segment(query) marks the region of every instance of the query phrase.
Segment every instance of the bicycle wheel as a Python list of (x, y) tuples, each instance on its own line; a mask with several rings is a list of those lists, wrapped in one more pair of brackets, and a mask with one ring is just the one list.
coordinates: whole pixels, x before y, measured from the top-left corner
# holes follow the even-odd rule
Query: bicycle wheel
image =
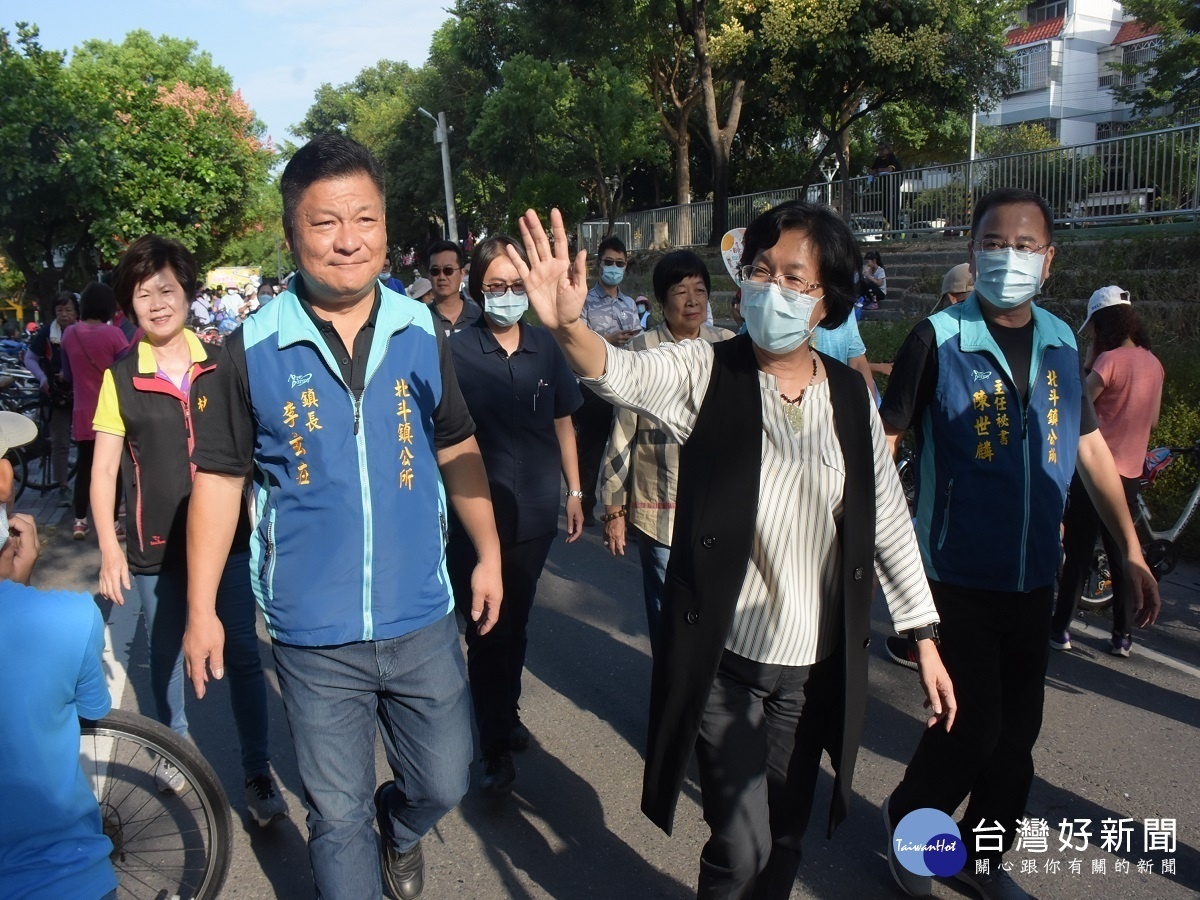
[(1092, 561), (1078, 604), (1080, 609), (1093, 612), (1104, 610), (1112, 604), (1113, 594), (1111, 572), (1106, 554), (1104, 550), (1097, 548), (1093, 554)]
[(912, 457), (906, 454), (901, 458), (897, 464), (898, 473), (910, 515), (915, 517), (916, 509), (916, 476), (915, 467)]
[[(232, 831), (230, 807), (215, 772), (194, 746), (163, 725), (140, 715), (115, 709), (105, 718), (96, 722), (81, 721), (81, 764), (100, 805), (104, 830), (114, 844), (110, 857), (119, 881), (118, 898), (206, 900), (217, 896), (225, 880), (230, 862)], [(171, 794), (158, 791), (154, 773), (161, 758), (176, 767), (186, 780), (183, 788)]]
[(24, 492), (28, 476), (27, 467), (23, 453), (20, 448), (13, 448), (3, 457), (11, 463), (13, 471), (13, 505), (19, 500)]

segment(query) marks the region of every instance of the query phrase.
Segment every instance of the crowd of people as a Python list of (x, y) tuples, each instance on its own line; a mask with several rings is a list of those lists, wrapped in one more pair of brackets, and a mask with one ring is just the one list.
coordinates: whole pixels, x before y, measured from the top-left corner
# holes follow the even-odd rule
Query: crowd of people
[[(1001, 864), (1030, 790), (1050, 646), (1067, 649), (1080, 559), (1101, 529), (1121, 584), (1114, 610), (1113, 653), (1128, 655), (1131, 627), (1153, 624), (1161, 604), (1128, 515), (1129, 487), (1157, 413), (1162, 377), (1126, 291), (1098, 290), (1083, 328), (1092, 350), (1081, 355), (1073, 331), (1034, 302), (1054, 260), (1053, 215), (1036, 193), (1000, 188), (976, 202), (967, 262), (947, 273), (937, 311), (912, 328), (880, 397), (856, 322), (855, 305), (887, 296), (880, 254), (861, 255), (852, 230), (828, 207), (793, 201), (763, 213), (745, 230), (734, 331), (712, 325), (710, 271), (692, 251), (667, 252), (653, 267), (653, 304), (622, 289), (631, 257), (618, 237), (604, 238), (591, 271), (584, 251), (573, 256), (560, 214), (522, 216), (518, 234), (433, 243), (407, 290), (388, 260), (382, 167), (364, 147), (343, 136), (320, 136), (297, 151), (281, 175), (285, 233), (297, 267), (285, 285), (200, 289), (195, 259), (178, 241), (149, 234), (130, 243), (111, 281), (63, 301), (29, 348), (28, 363), (47, 393), (53, 431), (78, 442), (81, 468), (72, 491), (77, 537), (94, 530), (101, 554), (98, 592), (118, 604), (135, 595), (145, 616), (155, 717), (187, 737), (185, 681), (199, 700), (228, 670), (249, 814), (264, 828), (288, 814), (272, 773), (254, 603), (262, 609), (303, 789), (313, 875), (320, 898), (419, 897), (425, 884), (422, 839), (464, 795), (477, 759), (482, 793), (500, 799), (511, 791), (531, 735), (521, 716), (521, 684), (538, 582), (563, 519), (570, 544), (600, 517), (607, 551), (622, 556), (637, 543), (653, 666), (641, 802), (644, 813), (668, 834), (693, 754), (709, 838), (699, 853), (698, 898), (788, 898), (795, 882), (823, 753), (836, 772), (827, 830), (846, 819), (866, 710), (871, 596), (881, 588), (898, 643), (889, 654), (917, 668), (929, 716), (903, 778), (882, 806), (891, 872), (905, 893), (928, 895), (932, 881), (901, 866), (890, 837), (908, 813), (929, 807), (1004, 826), (995, 850), (972, 853), (959, 878), (985, 898), (1028, 897)], [(58, 896), (105, 897), (114, 887), (105, 837), (66, 755), (72, 717), (106, 712), (95, 606), (65, 594), (52, 599), (69, 628), (48, 628), (27, 588), (34, 524), (14, 516), (0, 571), (20, 627), (0, 631), (0, 647), (56, 645), (37, 665), (25, 715), (20, 752), (34, 778), (74, 784), (58, 811), (71, 828), (28, 830), (40, 804), (21, 772), (0, 772), (0, 788), (19, 801), (0, 812), (0, 895), (52, 883)], [(893, 461), (898, 440), (916, 431), (917, 498), (911, 515)], [(988, 554), (972, 553), (978, 510), (990, 509)], [(188, 325), (229, 330), (219, 352), (198, 340)], [(378, 728), (392, 775), (376, 785), (373, 749)], [(180, 790), (182, 777), (164, 760), (154, 775), (161, 791)], [(12, 447), (29, 436), (0, 413), (0, 442)], [(1068, 564), (1054, 609), (1064, 507)], [(0, 653), (0, 685), (18, 670)], [(4, 519), (5, 463), (0, 462), (0, 525)], [(65, 460), (54, 476), (68, 498)], [(0, 754), (15, 750), (1, 727)], [(64, 861), (63, 839), (80, 850)]]

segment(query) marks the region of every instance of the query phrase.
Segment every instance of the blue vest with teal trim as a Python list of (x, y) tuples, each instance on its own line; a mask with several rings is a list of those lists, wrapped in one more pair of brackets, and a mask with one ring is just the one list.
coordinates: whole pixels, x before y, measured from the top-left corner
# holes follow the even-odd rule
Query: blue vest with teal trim
[(445, 562), (446, 501), (435, 454), (433, 416), (442, 394), (435, 324), (427, 306), (383, 287), (383, 293), (367, 365), (365, 390), (357, 403), (321, 335), (293, 292), (282, 293), (243, 324), (250, 398), (256, 425), (254, 482), (258, 524), (251, 540), (253, 585), (271, 636), (282, 642), (304, 646), (326, 646), (403, 636), (439, 619), (454, 609)]
[(1028, 403), (1021, 402), (1008, 364), (988, 330), (976, 295), (931, 317), (939, 372), (935, 395), (923, 413), (917, 430), (918, 462), (916, 530), (927, 575), (932, 580), (964, 587), (1022, 593), (1051, 585), (1055, 580), (1060, 553), (1059, 531), (1078, 446), (1082, 397), (1078, 355), (1073, 333), (1063, 321), (1035, 305)]

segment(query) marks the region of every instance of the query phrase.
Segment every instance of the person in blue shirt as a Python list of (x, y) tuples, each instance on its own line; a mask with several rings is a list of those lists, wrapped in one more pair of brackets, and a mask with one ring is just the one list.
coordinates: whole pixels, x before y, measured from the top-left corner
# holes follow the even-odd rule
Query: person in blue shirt
[[(111, 702), (100, 658), (104, 647), (104, 620), (89, 594), (34, 589), (28, 585), (40, 548), (34, 519), (21, 513), (8, 519), (6, 508), (12, 496), (12, 469), (8, 460), (0, 460), (0, 608), (5, 626), (0, 630), (0, 690), (5, 698), (0, 717), (0, 897), (25, 900), (108, 900), (116, 895), (117, 881), (109, 859), (113, 846), (103, 830), (98, 804), (79, 762), (80, 718), (99, 719), (109, 713)], [(0, 412), (0, 455), (36, 436), (34, 423), (16, 413)]]

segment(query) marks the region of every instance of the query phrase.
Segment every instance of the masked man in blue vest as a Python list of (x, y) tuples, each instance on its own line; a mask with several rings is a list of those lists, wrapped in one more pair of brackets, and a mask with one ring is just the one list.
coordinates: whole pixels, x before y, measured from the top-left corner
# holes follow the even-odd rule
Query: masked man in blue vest
[(884, 804), (890, 867), (900, 887), (915, 897), (930, 893), (931, 877), (907, 870), (897, 857), (891, 833), (908, 813), (927, 806), (950, 814), (970, 796), (960, 828), (969, 857), (958, 877), (985, 898), (1023, 898), (1028, 896), (999, 865), (1025, 809), (1034, 773), (1032, 750), (1041, 727), (1053, 592), (1060, 552), (1059, 529), (1071, 475), (1078, 470), (1107, 527), (1123, 540), (1142, 627), (1155, 621), (1160, 605), (1156, 583), (1144, 564), (1112, 456), (1101, 435), (1086, 391), (1073, 332), (1064, 322), (1033, 304), (1054, 258), (1052, 212), (1041, 197), (1026, 190), (1003, 188), (984, 196), (975, 207), (969, 253), (975, 290), (967, 299), (918, 323), (898, 353), (881, 412), (892, 447), (910, 426), (915, 429), (918, 459), (916, 532), (940, 621), (940, 651), (958, 696), (958, 718), (952, 731), (926, 729), (901, 783)]
[[(223, 677), (223, 634), (213, 606), (247, 478), (252, 481), (257, 524), (252, 540), (251, 577), (273, 644), (274, 659), (308, 806), (309, 850), (318, 896), (326, 900), (380, 897), (381, 877), (390, 895), (411, 900), (422, 891), (424, 866), (420, 840), (465, 793), (472, 754), (470, 707), (445, 558), (448, 504), (452, 505), (480, 556), (472, 580), (471, 614), (484, 634), (495, 624), (501, 599), (500, 552), (486, 475), (444, 337), (427, 306), (389, 289), (378, 280), (386, 248), (382, 168), (364, 147), (342, 136), (321, 136), (297, 151), (282, 175), (285, 236), (299, 268), (286, 290), (228, 339), (215, 371), (192, 391), (191, 408), (197, 436), (193, 459), (197, 469), (189, 514), (189, 613), (184, 648), (190, 679), (202, 698), (207, 679)], [(394, 777), (375, 790), (374, 744), (377, 720)], [(378, 852), (371, 820), (378, 821), (383, 844)]]

